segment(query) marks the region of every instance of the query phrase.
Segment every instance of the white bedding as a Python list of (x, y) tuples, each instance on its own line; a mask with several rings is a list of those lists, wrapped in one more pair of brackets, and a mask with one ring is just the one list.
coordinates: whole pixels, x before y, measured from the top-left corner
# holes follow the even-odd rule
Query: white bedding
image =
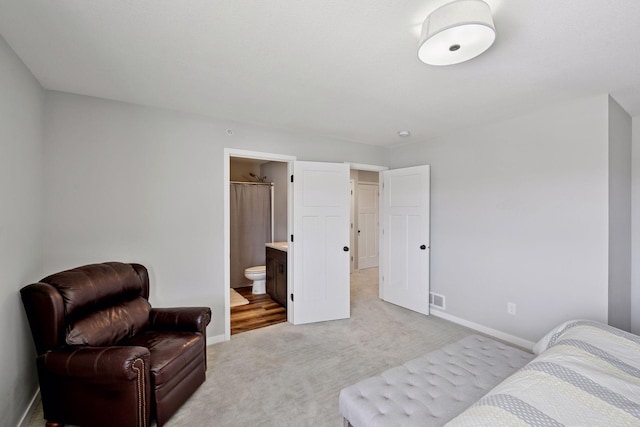
[(565, 323), (541, 340), (536, 350), (544, 350), (532, 361), (493, 389), (476, 403), (446, 425), (451, 427), (486, 426), (640, 426), (640, 337), (597, 322), (585, 321), (575, 321)]

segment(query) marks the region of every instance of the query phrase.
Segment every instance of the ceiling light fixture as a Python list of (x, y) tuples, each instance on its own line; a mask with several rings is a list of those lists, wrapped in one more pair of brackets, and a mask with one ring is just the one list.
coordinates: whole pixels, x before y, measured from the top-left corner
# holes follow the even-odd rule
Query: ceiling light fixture
[(429, 15), (423, 23), (418, 56), (421, 61), (430, 65), (450, 65), (460, 63), (472, 59), (487, 50), (493, 43), (495, 39), (495, 29), (489, 5), (481, 0), (456, 0), (438, 8)]
[(402, 137), (406, 137), (410, 136), (410, 131), (406, 130), (402, 130), (397, 132), (398, 136)]

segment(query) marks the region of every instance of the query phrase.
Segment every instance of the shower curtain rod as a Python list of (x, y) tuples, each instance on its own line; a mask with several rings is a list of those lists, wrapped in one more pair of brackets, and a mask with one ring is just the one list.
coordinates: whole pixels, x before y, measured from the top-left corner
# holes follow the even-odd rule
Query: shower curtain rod
[(252, 182), (234, 181), (230, 181), (230, 184), (241, 184), (260, 185), (268, 185), (273, 186), (273, 183), (271, 182)]

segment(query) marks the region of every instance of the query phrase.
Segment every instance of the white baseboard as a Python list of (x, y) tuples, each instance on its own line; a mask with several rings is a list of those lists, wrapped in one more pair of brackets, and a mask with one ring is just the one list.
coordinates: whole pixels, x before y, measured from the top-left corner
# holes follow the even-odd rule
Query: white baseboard
[(478, 331), (526, 349), (531, 350), (535, 343), (488, 327), (451, 315), (439, 310), (431, 308), (430, 313), (435, 316)]
[(223, 334), (219, 335), (213, 336), (207, 336), (207, 346), (226, 341), (226, 336)]
[(17, 424), (17, 427), (28, 427), (30, 419), (35, 410), (36, 407), (40, 400), (40, 393), (38, 387), (30, 402), (26, 410), (21, 418)]

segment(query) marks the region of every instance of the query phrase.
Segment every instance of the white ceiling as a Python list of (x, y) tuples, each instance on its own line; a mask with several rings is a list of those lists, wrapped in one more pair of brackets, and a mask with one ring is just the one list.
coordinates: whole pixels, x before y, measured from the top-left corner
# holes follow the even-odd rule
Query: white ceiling
[[(486, 53), (468, 62), (448, 67), (434, 67), (420, 63), (416, 54), (421, 23), (431, 11), (449, 0), (0, 0), (0, 33), (45, 88), (124, 101), (378, 145), (425, 140), (461, 128), (492, 121), (583, 96), (609, 93), (633, 116), (640, 115), (640, 0), (487, 0), (493, 11), (498, 40)], [(401, 139), (396, 132), (410, 129), (411, 137)]]

